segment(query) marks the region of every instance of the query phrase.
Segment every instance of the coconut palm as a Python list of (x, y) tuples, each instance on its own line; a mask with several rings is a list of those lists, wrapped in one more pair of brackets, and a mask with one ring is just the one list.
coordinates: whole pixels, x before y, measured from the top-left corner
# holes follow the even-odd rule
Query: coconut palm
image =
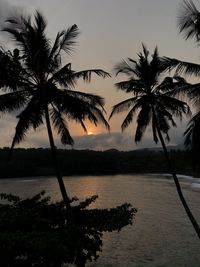
[(13, 17), (8, 19), (5, 26), (4, 31), (10, 34), (16, 45), (18, 50), (14, 50), (14, 55), (8, 55), (12, 64), (12, 74), (11, 81), (15, 80), (14, 84), (8, 81), (4, 83), (3, 94), (0, 95), (0, 112), (9, 112), (20, 109), (15, 134), (12, 142), (11, 149), (22, 141), (30, 128), (36, 129), (45, 122), (47, 127), (48, 135), (56, 174), (63, 199), (70, 213), (70, 203), (58, 165), (52, 129), (52, 124), (61, 138), (62, 145), (73, 145), (73, 140), (70, 134), (66, 120), (70, 121), (74, 120), (82, 126), (85, 132), (87, 131), (84, 122), (87, 119), (96, 125), (100, 122), (109, 130), (109, 126), (103, 115), (104, 109), (103, 110), (104, 101), (102, 97), (95, 95), (73, 90), (76, 85), (77, 80), (81, 78), (85, 81), (90, 82), (93, 73), (104, 78), (110, 76), (108, 73), (100, 69), (77, 71), (72, 70), (71, 62), (63, 65), (61, 58), (62, 52), (71, 53), (75, 44), (75, 40), (79, 33), (77, 25), (74, 25), (58, 33), (53, 43), (48, 39), (45, 32), (46, 26), (46, 22), (43, 16), (37, 11), (32, 22), (30, 16)]
[[(199, 162), (198, 158), (200, 149), (200, 111), (199, 107), (200, 99), (200, 82), (189, 86), (179, 92), (180, 93), (188, 96), (188, 100), (191, 100), (194, 107), (197, 108), (197, 113), (193, 116), (188, 125), (188, 127), (184, 134), (185, 134), (185, 145), (190, 146), (194, 160)], [(200, 13), (192, 1), (184, 1), (179, 10), (178, 22), (180, 33), (183, 33), (185, 39), (194, 39), (199, 45), (200, 37)], [(165, 57), (163, 60), (163, 66), (169, 69), (176, 69), (177, 75), (182, 73), (189, 76), (193, 76), (199, 78), (200, 76), (200, 64), (189, 62), (182, 61), (177, 59)]]
[(182, 193), (180, 185), (177, 177), (171, 162), (163, 136), (164, 134), (169, 141), (168, 132), (170, 128), (170, 124), (176, 126), (173, 116), (177, 116), (181, 118), (182, 113), (187, 114), (189, 113), (189, 108), (186, 103), (173, 97), (174, 91), (178, 88), (185, 85), (186, 83), (182, 77), (175, 77), (175, 79), (167, 77), (159, 84), (159, 79), (165, 70), (164, 69), (161, 64), (161, 60), (158, 54), (157, 48), (155, 49), (151, 60), (149, 58), (149, 53), (143, 44), (143, 52), (138, 54), (139, 60), (134, 60), (130, 58), (126, 61), (117, 64), (115, 68), (116, 74), (122, 73), (127, 75), (130, 79), (116, 83), (116, 88), (131, 94), (130, 98), (119, 103), (114, 106), (110, 115), (110, 119), (115, 114), (124, 111), (129, 111), (121, 126), (123, 132), (132, 122), (135, 116), (137, 117), (137, 125), (135, 135), (135, 143), (140, 142), (148, 126), (151, 125), (153, 135), (153, 139), (156, 143), (160, 141), (171, 173), (175, 183), (178, 194), (187, 214), (191, 221), (199, 237), (200, 237), (200, 229), (187, 204)]

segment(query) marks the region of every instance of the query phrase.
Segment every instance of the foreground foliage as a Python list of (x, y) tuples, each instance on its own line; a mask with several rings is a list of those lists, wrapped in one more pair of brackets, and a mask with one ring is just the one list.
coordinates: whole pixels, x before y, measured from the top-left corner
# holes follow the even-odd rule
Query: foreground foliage
[[(0, 259), (2, 266), (6, 267), (10, 266), (15, 267), (43, 266), (48, 267), (52, 266), (59, 267), (64, 263), (72, 263), (78, 266), (85, 266), (86, 261), (92, 261), (97, 259), (102, 247), (102, 232), (120, 231), (125, 226), (131, 224), (137, 210), (127, 203), (112, 209), (86, 209), (90, 204), (96, 200), (98, 196), (93, 196), (78, 204), (73, 206), (74, 225), (66, 225), (66, 211), (63, 202), (54, 203), (50, 202), (50, 197), (46, 197), (44, 191), (31, 198), (25, 199), (9, 194), (0, 194), (0, 198), (4, 201), (0, 205)], [(78, 198), (73, 198), (72, 202), (78, 201)]]

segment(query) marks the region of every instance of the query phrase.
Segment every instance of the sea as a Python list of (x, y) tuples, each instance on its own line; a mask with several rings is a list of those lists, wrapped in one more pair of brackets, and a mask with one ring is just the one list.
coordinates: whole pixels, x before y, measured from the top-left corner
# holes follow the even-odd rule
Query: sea
[[(132, 225), (123, 228), (120, 232), (104, 233), (102, 251), (99, 255), (99, 259), (95, 262), (87, 263), (86, 267), (200, 267), (200, 242), (181, 204), (172, 179), (170, 174), (144, 174), (146, 175), (84, 176), (76, 176), (64, 177), (64, 182), (68, 193), (70, 197), (76, 196), (81, 200), (93, 195), (99, 196), (96, 202), (91, 205), (91, 208), (111, 208), (124, 203), (131, 203), (138, 211)], [(29, 178), (0, 179), (0, 192), (7, 193), (12, 193), (24, 197), (29, 197), (45, 189), (47, 195), (51, 196), (52, 201), (56, 201), (61, 199), (57, 181), (55, 177), (33, 177)], [(179, 180), (186, 200), (199, 224), (200, 224), (200, 178), (194, 178), (189, 176), (179, 175)]]

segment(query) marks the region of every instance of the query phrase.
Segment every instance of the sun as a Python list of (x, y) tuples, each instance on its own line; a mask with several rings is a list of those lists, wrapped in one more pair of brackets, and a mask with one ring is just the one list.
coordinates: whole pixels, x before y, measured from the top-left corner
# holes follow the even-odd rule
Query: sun
[(92, 131), (88, 131), (88, 135), (93, 135), (93, 132)]

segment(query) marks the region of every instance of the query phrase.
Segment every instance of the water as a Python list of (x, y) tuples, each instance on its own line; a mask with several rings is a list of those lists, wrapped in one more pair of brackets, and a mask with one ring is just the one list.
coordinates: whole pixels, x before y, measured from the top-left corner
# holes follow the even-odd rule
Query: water
[[(115, 206), (123, 203), (128, 202), (138, 209), (137, 215), (133, 225), (125, 228), (120, 232), (108, 233), (104, 234), (103, 241), (104, 242), (103, 251), (96, 263), (88, 263), (88, 267), (158, 267), (196, 267), (200, 266), (200, 242), (195, 233), (179, 201), (173, 182), (169, 176), (149, 175), (118, 175), (116, 176), (105, 176), (65, 177), (65, 184), (70, 196), (78, 196), (81, 200), (92, 195), (98, 194), (99, 198), (93, 206), (106, 208)], [(23, 178), (10, 180), (6, 179), (0, 180), (0, 191), (18, 194), (25, 197), (35, 194), (44, 189), (54, 200), (60, 199), (60, 195), (56, 179), (54, 178)], [(199, 223), (200, 223), (200, 208), (199, 204), (200, 190), (200, 179), (194, 179), (182, 176), (180, 179), (185, 197)]]

